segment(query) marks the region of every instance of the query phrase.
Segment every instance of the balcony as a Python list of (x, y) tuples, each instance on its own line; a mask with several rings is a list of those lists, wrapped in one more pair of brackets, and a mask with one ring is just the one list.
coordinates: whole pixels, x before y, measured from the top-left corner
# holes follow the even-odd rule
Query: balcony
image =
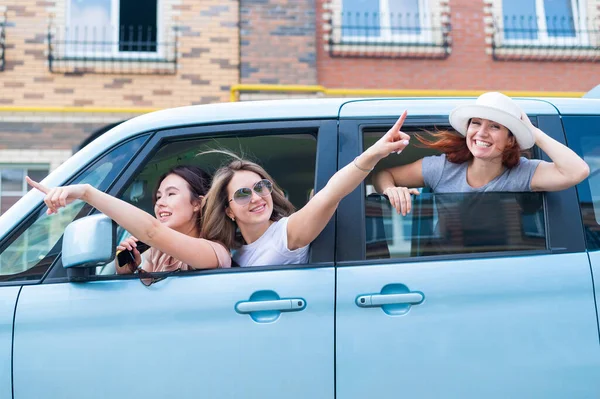
[(325, 29), (325, 36), (328, 50), (331, 57), (401, 58), (420, 59), (443, 59), (448, 57), (450, 53), (450, 25), (447, 17), (440, 14), (400, 14), (333, 12)]
[(136, 26), (122, 26), (118, 28), (106, 27), (101, 28), (80, 26), (57, 28), (50, 26), (47, 33), (48, 51), (48, 66), (51, 73), (72, 74), (129, 74), (152, 75), (171, 75), (177, 72), (178, 33), (176, 27), (162, 34), (150, 27)]
[(600, 20), (587, 20), (568, 18), (537, 18), (529, 16), (505, 16), (494, 18), (492, 41), (492, 56), (494, 60), (503, 61), (575, 61), (596, 62), (600, 61)]

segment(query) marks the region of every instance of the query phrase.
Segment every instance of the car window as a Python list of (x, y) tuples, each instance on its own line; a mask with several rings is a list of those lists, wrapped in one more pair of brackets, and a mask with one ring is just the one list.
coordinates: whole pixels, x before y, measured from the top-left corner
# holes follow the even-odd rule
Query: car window
[(600, 129), (600, 116), (564, 116), (563, 121), (569, 146), (572, 149), (586, 161), (590, 168), (590, 176), (577, 186), (581, 210), (585, 231), (587, 248), (590, 250), (596, 250), (600, 249), (600, 136), (597, 134)]
[[(91, 208), (82, 201), (75, 201), (59, 211), (57, 215), (47, 215), (45, 206), (23, 231), (11, 240), (0, 253), (0, 281), (38, 280), (43, 276), (60, 252), (61, 239), (66, 226), (72, 221), (89, 213)], [(73, 180), (71, 184), (86, 183), (105, 191), (130, 160), (132, 155), (140, 148), (146, 137), (141, 137), (120, 146), (101, 158), (86, 169), (80, 176)]]
[(543, 197), (541, 193), (463, 193), (441, 194), (422, 193), (415, 198), (412, 212), (405, 216), (397, 214), (385, 196), (370, 194), (366, 200), (366, 259), (398, 258), (485, 252), (536, 250), (546, 249), (545, 228), (543, 209)]
[[(541, 250), (546, 249), (546, 225), (544, 215), (544, 199), (542, 193), (468, 193), (434, 194), (427, 188), (421, 188), (419, 196), (412, 196), (413, 200), (412, 211), (405, 216), (397, 213), (385, 196), (376, 193), (370, 181), (372, 174), (365, 181), (365, 259), (406, 258), (439, 255), (507, 251)], [(409, 163), (430, 155), (438, 155), (435, 151), (412, 144), (402, 152), (401, 156), (391, 155), (378, 164), (373, 174), (382, 169)], [(384, 132), (365, 132), (363, 138), (363, 148), (369, 148)], [(406, 129), (409, 134), (417, 132), (424, 134), (423, 129)]]
[[(238, 137), (186, 139), (168, 142), (163, 145), (128, 186), (120, 198), (144, 210), (154, 216), (152, 195), (159, 177), (175, 165), (195, 165), (213, 174), (219, 166), (231, 159), (221, 154), (213, 154), (197, 155), (203, 152), (216, 149), (232, 151), (262, 165), (283, 190), (289, 200), (299, 209), (308, 201), (314, 188), (317, 141), (316, 135), (308, 132), (306, 134), (264, 135)], [(115, 273), (114, 261), (96, 269), (96, 274), (109, 275)], [(119, 227), (117, 237), (118, 243), (129, 235), (125, 230)]]

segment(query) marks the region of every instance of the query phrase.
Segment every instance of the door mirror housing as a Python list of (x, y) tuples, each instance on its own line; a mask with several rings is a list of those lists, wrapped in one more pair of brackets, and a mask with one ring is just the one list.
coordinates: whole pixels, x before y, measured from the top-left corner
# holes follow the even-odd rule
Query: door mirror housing
[(82, 218), (71, 223), (67, 227), (64, 234), (62, 245), (62, 262), (64, 268), (92, 268), (103, 265), (115, 258), (116, 244), (116, 223), (102, 213)]

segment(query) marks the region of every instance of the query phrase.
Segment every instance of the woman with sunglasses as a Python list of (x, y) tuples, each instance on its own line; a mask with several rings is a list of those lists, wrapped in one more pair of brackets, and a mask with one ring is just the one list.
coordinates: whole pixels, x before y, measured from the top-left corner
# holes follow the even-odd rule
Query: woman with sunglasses
[[(218, 170), (214, 175), (212, 184), (206, 198), (206, 207), (202, 230), (230, 248), (235, 249), (234, 260), (241, 266), (296, 264), (307, 263), (309, 244), (319, 235), (335, 212), (340, 201), (358, 186), (379, 161), (391, 153), (401, 152), (408, 144), (409, 136), (399, 131), (406, 117), (406, 110), (395, 124), (381, 139), (346, 166), (333, 175), (325, 187), (313, 196), (304, 207), (295, 212), (294, 208), (267, 172), (258, 164), (242, 159), (231, 153), (224, 153), (234, 158), (232, 162)], [(240, 234), (236, 235), (238, 229)]]
[[(182, 265), (186, 265), (191, 269), (206, 269), (231, 267), (231, 258), (227, 247), (213, 237), (207, 235), (199, 229), (202, 203), (204, 191), (194, 193), (194, 189), (175, 168), (165, 175), (160, 184), (156, 194), (160, 194), (160, 200), (155, 201), (155, 211), (157, 218), (130, 204), (103, 192), (87, 184), (70, 185), (51, 189), (26, 177), (28, 184), (45, 194), (44, 201), (48, 207), (47, 213), (52, 214), (76, 200), (81, 200), (89, 204), (116, 222), (136, 238), (124, 241), (119, 246), (124, 249), (133, 250), (138, 239), (153, 248), (152, 265), (143, 266), (146, 271), (171, 271)], [(118, 273), (133, 272), (132, 265), (117, 268)], [(187, 202), (191, 207), (183, 209), (176, 209)], [(165, 263), (176, 263), (175, 267), (163, 267)], [(142, 260), (137, 258), (136, 263)]]

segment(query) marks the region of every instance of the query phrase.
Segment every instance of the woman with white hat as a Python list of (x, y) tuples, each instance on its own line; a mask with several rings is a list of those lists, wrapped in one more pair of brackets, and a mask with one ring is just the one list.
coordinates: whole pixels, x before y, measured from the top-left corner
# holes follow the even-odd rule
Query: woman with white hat
[[(528, 117), (511, 98), (496, 92), (489, 92), (481, 95), (474, 104), (462, 105), (451, 111), (449, 118), (450, 124), (459, 134), (447, 131), (436, 132), (432, 141), (416, 135), (417, 139), (427, 147), (441, 151), (443, 155), (429, 156), (409, 164), (380, 171), (372, 179), (378, 192), (385, 194), (399, 213), (406, 215), (411, 209), (411, 194), (418, 194), (418, 190), (409, 187), (430, 187), (434, 193), (502, 191), (508, 192), (553, 191), (563, 190), (579, 183), (589, 175), (589, 167), (577, 154), (532, 125)], [(530, 160), (521, 156), (521, 151), (531, 148), (537, 144), (553, 161)]]

